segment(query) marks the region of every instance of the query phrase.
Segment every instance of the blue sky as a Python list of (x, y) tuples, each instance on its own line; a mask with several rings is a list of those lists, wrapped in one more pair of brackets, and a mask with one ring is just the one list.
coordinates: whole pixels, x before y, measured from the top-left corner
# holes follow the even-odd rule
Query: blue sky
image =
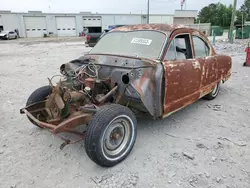
[[(1, 10), (10, 10), (14, 12), (26, 12), (29, 10), (39, 10), (45, 12), (56, 12), (75, 13), (87, 11), (102, 13), (146, 13), (147, 7), (147, 0), (21, 0), (23, 1), (15, 0), (1, 0), (0, 7)], [(150, 13), (168, 14), (172, 14), (175, 9), (180, 9), (180, 0), (150, 0)], [(203, 7), (211, 3), (215, 3), (220, 2), (228, 5), (234, 1), (232, 0), (186, 0), (186, 9), (195, 10), (199, 10)], [(245, 1), (243, 0), (238, 0), (238, 7)]]

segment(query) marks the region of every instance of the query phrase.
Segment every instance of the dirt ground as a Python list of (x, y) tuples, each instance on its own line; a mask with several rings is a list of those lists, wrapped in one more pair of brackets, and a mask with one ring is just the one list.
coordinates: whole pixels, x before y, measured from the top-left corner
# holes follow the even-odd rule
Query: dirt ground
[(138, 118), (138, 134), (135, 146), (128, 158), (123, 162), (112, 168), (103, 168), (98, 166), (89, 159), (85, 152), (83, 143), (66, 146), (63, 150), (59, 148), (63, 141), (47, 131), (37, 128), (31, 124), (25, 116), (19, 113), (20, 108), (24, 107), (28, 96), (37, 88), (48, 84), (46, 78), (59, 73), (59, 66), (63, 63), (67, 62), (82, 55), (90, 49), (85, 47), (82, 40), (73, 40), (67, 39), (38, 41), (21, 39), (16, 41), (0, 41), (0, 165), (0, 188), (96, 188), (190, 188), (194, 187), (207, 188), (250, 188), (250, 77), (250, 68), (241, 66), (245, 58), (242, 51), (240, 55), (232, 49), (226, 52), (224, 47), (221, 48), (224, 53), (229, 53), (233, 58), (233, 73), (231, 79), (223, 85), (217, 98), (212, 101), (201, 100), (174, 114), (166, 119), (154, 121), (149, 117)]

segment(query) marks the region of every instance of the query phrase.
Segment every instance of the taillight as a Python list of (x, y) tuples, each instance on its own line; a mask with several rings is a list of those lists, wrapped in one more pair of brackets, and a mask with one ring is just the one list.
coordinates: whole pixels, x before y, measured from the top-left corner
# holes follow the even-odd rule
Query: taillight
[(87, 35), (86, 38), (86, 39), (88, 42), (91, 38), (91, 36)]

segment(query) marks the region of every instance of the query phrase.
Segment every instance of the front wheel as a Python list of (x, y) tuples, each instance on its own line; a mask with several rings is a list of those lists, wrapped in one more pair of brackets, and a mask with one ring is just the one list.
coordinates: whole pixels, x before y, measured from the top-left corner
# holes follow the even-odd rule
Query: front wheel
[(90, 159), (100, 166), (109, 167), (113, 166), (124, 160), (128, 156), (132, 149), (136, 140), (137, 130), (136, 128), (137, 124), (136, 118), (132, 111), (128, 108), (117, 104), (113, 104), (102, 107), (94, 116), (93, 119), (89, 122), (87, 130), (87, 137), (85, 140), (85, 148), (86, 152)]
[[(52, 90), (51, 86), (45, 86), (41, 87), (35, 90), (29, 97), (26, 103), (26, 106), (28, 106), (34, 103), (40, 102), (46, 100), (47, 97), (51, 94)], [(28, 118), (32, 124), (33, 124), (41, 128), (40, 126), (31, 119), (28, 116)]]
[(212, 100), (216, 98), (219, 92), (220, 88), (220, 82), (218, 82), (211, 92), (207, 95), (203, 97), (204, 99), (208, 100)]

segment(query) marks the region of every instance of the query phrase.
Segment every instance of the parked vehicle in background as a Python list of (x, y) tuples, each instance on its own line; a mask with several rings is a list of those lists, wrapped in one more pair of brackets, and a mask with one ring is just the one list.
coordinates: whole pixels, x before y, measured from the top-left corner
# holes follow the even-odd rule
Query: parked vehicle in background
[(105, 30), (101, 33), (90, 33), (86, 34), (86, 40), (85, 42), (86, 46), (93, 47), (96, 45), (96, 44), (100, 39), (101, 38), (110, 30)]
[(125, 25), (112, 25), (107, 28), (110, 28), (105, 30), (101, 33), (90, 33), (86, 34), (86, 40), (85, 44), (90, 47), (94, 47), (97, 43), (105, 34), (113, 29), (124, 26)]
[(124, 26), (126, 25), (111, 25), (109, 26), (108, 27), (109, 31), (110, 30), (120, 27)]
[(5, 40), (13, 39), (17, 39), (18, 37), (17, 33), (13, 31), (1, 31), (0, 34), (0, 39), (7, 39)]
[(88, 33), (85, 38), (86, 38), (85, 45), (89, 47), (94, 47), (98, 41), (100, 37), (101, 37), (103, 33)]
[[(162, 119), (202, 98), (209, 100), (215, 99), (219, 92), (221, 84), (225, 82), (230, 78), (232, 70), (232, 60), (230, 56), (217, 54), (206, 36), (198, 30), (177, 26), (162, 24), (139, 25), (120, 27), (112, 30), (102, 37), (95, 47), (86, 55), (61, 65), (60, 70), (63, 78), (55, 85), (51, 84), (54, 76), (49, 80), (49, 85), (41, 87), (34, 91), (27, 100), (26, 107), (22, 108), (20, 112), (26, 114), (31, 122), (37, 126), (48, 129), (55, 134), (64, 133), (72, 134), (79, 136), (78, 140), (63, 138), (66, 142), (62, 146), (85, 139), (85, 150), (91, 160), (101, 166), (110, 167), (116, 165), (127, 157), (132, 149), (136, 139), (137, 129), (137, 122), (134, 112), (144, 112), (156, 119)], [(75, 128), (86, 125), (86, 132)]]

